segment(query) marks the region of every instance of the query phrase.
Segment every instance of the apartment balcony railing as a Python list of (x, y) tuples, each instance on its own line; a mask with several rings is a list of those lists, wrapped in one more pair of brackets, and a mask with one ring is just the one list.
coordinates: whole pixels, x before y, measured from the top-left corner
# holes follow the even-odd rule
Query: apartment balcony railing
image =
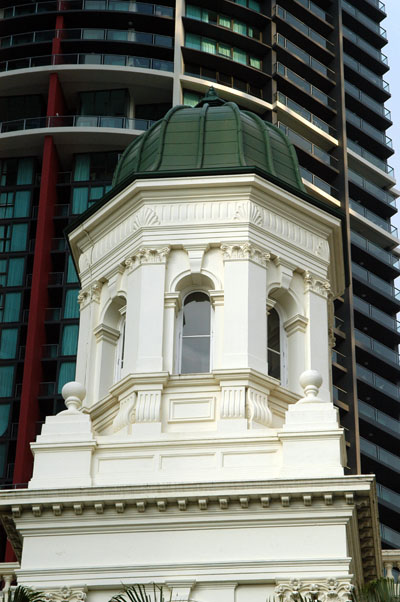
[(37, 43), (50, 42), (55, 38), (59, 38), (63, 40), (108, 41), (132, 43), (171, 48), (173, 47), (173, 37), (146, 32), (111, 29), (83, 28), (76, 29), (48, 30), (14, 34), (0, 38), (0, 48), (6, 48), (20, 45)]
[(336, 363), (345, 368), (346, 368), (347, 362), (347, 356), (337, 351), (338, 350), (333, 350), (332, 353), (332, 362)]
[(360, 416), (371, 420), (384, 429), (389, 429), (400, 437), (400, 422), (394, 418), (359, 399), (358, 402), (358, 408)]
[[(397, 401), (400, 401), (400, 390), (398, 386), (394, 384), (357, 363), (357, 372), (356, 374), (358, 379), (370, 385), (377, 390), (382, 392)], [(400, 457), (398, 457), (398, 461), (400, 465)]]
[(89, 127), (104, 128), (113, 128), (146, 131), (154, 122), (150, 120), (140, 119), (132, 119), (125, 117), (101, 116), (91, 116), (73, 115), (71, 116), (56, 116), (29, 118), (4, 122), (0, 124), (0, 133), (7, 133), (15, 131), (28, 130), (43, 128)]
[(57, 321), (61, 319), (61, 308), (46, 308), (45, 311), (45, 321)]
[(385, 4), (380, 0), (367, 0), (368, 3), (382, 11), (385, 12)]
[(278, 121), (278, 126), (295, 145), (301, 148), (307, 152), (313, 155), (328, 165), (332, 167), (337, 168), (338, 163), (337, 159), (321, 148), (305, 138), (284, 124)]
[(400, 271), (400, 262), (399, 258), (395, 255), (389, 252), (370, 241), (356, 232), (352, 231), (351, 234), (351, 243), (366, 251), (386, 264)]
[(321, 102), (326, 106), (331, 108), (335, 108), (336, 104), (335, 100), (311, 84), (306, 80), (281, 63), (277, 62), (275, 68), (275, 72), (280, 75), (284, 77), (291, 82), (296, 85), (315, 98)]
[(357, 19), (360, 23), (362, 23), (372, 31), (377, 34), (386, 39), (387, 37), (387, 33), (385, 29), (380, 26), (380, 24), (374, 21), (368, 17), (345, 0), (342, 0), (342, 7), (347, 12)]
[(390, 94), (390, 88), (389, 83), (382, 78), (378, 75), (357, 61), (352, 57), (345, 53), (343, 54), (344, 64), (347, 65), (364, 77), (369, 81), (384, 91)]
[(310, 39), (330, 51), (334, 53), (334, 44), (333, 44), (323, 36), (310, 27), (305, 23), (280, 6), (276, 4), (275, 11), (276, 15), (283, 20), (292, 26), (300, 31)]
[[(396, 552), (399, 554), (400, 542), (400, 532), (393, 529), (381, 523), (380, 526), (380, 533), (382, 541), (390, 545), (394, 548), (397, 548)], [(382, 553), (390, 551), (388, 550), (383, 550)], [(385, 567), (388, 565), (385, 563)]]
[(359, 36), (347, 27), (343, 26), (343, 32), (346, 38), (350, 40), (357, 46), (361, 48), (377, 60), (381, 62), (385, 65), (388, 65), (388, 57), (379, 50), (370, 44), (363, 38)]
[(377, 484), (377, 491), (378, 501), (387, 502), (391, 504), (397, 508), (400, 508), (400, 494), (378, 483)]
[(327, 23), (332, 23), (333, 21), (332, 16), (317, 5), (311, 0), (297, 0), (298, 4), (299, 3), (309, 10), (314, 14), (323, 20), (329, 22)]
[(400, 302), (400, 290), (395, 287), (386, 281), (364, 268), (353, 262), (352, 263), (352, 268), (353, 274), (357, 279), (367, 283), (375, 290), (391, 298), (396, 301)]
[(4, 8), (3, 18), (5, 19), (43, 13), (73, 11), (79, 10), (131, 12), (141, 14), (173, 18), (174, 14), (174, 9), (168, 6), (139, 2), (135, 2), (124, 0), (49, 0), (51, 1), (38, 2), (27, 4), (15, 5)]
[(16, 59), (0, 62), (0, 72), (12, 71), (18, 69), (24, 69), (47, 66), (66, 65), (101, 65), (131, 67), (173, 72), (173, 62), (152, 58), (113, 54), (84, 54), (80, 53), (78, 54), (62, 54)]
[(59, 349), (59, 345), (57, 344), (45, 344), (43, 345), (42, 346), (42, 358), (47, 359), (52, 359), (57, 358)]
[(285, 95), (278, 91), (277, 96), (277, 100), (284, 105), (289, 109), (296, 113), (308, 121), (313, 125), (320, 129), (326, 133), (331, 135), (335, 137), (337, 136), (337, 131), (327, 123)]
[(399, 366), (400, 364), (399, 354), (385, 345), (376, 340), (355, 328), (355, 339), (375, 354), (388, 361)]
[(370, 194), (384, 203), (393, 207), (396, 207), (396, 199), (393, 195), (381, 188), (377, 186), (368, 180), (357, 173), (350, 169), (349, 168), (348, 173), (349, 181)]
[(397, 236), (397, 227), (390, 223), (371, 211), (367, 209), (360, 203), (350, 198), (350, 207), (355, 211), (364, 217), (395, 236)]
[(284, 48), (307, 64), (313, 69), (333, 81), (335, 80), (335, 75), (334, 71), (329, 68), (299, 47), (283, 36), (279, 32), (276, 36), (276, 41), (277, 45)]
[(400, 322), (396, 319), (387, 314), (381, 310), (372, 305), (355, 295), (353, 297), (354, 308), (361, 313), (369, 317), (375, 321), (396, 333), (400, 333)]
[(314, 174), (305, 168), (300, 165), (300, 171), (301, 175), (304, 179), (331, 196), (338, 198), (338, 193), (337, 189), (324, 180)]
[(387, 119), (391, 121), (391, 112), (381, 103), (375, 100), (368, 95), (363, 92), (358, 88), (354, 85), (347, 81), (345, 81), (345, 91), (358, 100), (364, 105), (366, 105), (370, 108), (375, 112)]
[(383, 160), (377, 157), (373, 154), (365, 149), (361, 146), (355, 142), (348, 138), (347, 139), (347, 144), (348, 148), (352, 150), (357, 154), (372, 164), (379, 169), (387, 173), (390, 177), (394, 178), (394, 169)]
[(400, 457), (371, 442), (367, 440), (360, 436), (360, 444), (361, 452), (395, 471), (400, 471)]

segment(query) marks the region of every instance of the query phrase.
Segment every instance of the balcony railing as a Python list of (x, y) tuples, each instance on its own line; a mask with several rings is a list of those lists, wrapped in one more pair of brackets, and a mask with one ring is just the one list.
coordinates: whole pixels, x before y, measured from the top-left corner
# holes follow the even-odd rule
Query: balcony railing
[(174, 14), (174, 9), (168, 6), (139, 2), (135, 2), (124, 0), (49, 0), (51, 1), (38, 2), (27, 4), (15, 5), (4, 8), (4, 19), (51, 12), (60, 12), (81, 10), (130, 12), (149, 15), (173, 18)]
[(399, 354), (385, 345), (376, 340), (355, 328), (355, 339), (360, 343), (370, 350), (375, 354), (388, 361), (399, 366), (400, 364)]
[(390, 92), (390, 88), (389, 83), (384, 80), (378, 75), (357, 61), (352, 57), (345, 53), (343, 54), (344, 64), (350, 67), (355, 71), (359, 73), (369, 81), (384, 91), (388, 93)]
[(343, 25), (343, 32), (346, 38), (350, 39), (355, 45), (361, 48), (376, 59), (381, 62), (385, 65), (388, 65), (388, 57), (379, 50), (370, 44), (363, 38), (359, 36), (348, 28)]
[(113, 54), (97, 54), (93, 53), (85, 54), (80, 53), (78, 54), (64, 54), (41, 56), (26, 58), (16, 59), (0, 62), (0, 72), (12, 71), (18, 69), (29, 69), (37, 67), (63, 65), (102, 65), (124, 67), (129, 67), (149, 69), (172, 72), (173, 70), (173, 62), (152, 58)]
[(14, 35), (2, 37), (0, 40), (0, 48), (6, 48), (19, 45), (36, 43), (51, 42), (55, 37), (63, 40), (108, 41), (131, 43), (172, 48), (173, 46), (173, 37), (146, 32), (142, 32), (113, 29), (78, 28), (76, 29), (48, 30), (14, 34)]
[(400, 271), (400, 262), (398, 257), (389, 252), (368, 240), (364, 237), (353, 231), (351, 233), (351, 242), (360, 248), (361, 248), (380, 260), (390, 266)]
[(295, 145), (301, 148), (307, 152), (313, 155), (317, 158), (325, 163), (330, 166), (336, 168), (338, 163), (337, 159), (321, 148), (305, 138), (284, 124), (278, 121), (278, 126)]
[(347, 144), (348, 148), (352, 150), (367, 161), (374, 165), (374, 166), (388, 174), (390, 177), (394, 178), (394, 169), (383, 160), (377, 157), (373, 154), (355, 142), (348, 138), (347, 139)]
[(335, 100), (311, 84), (306, 80), (281, 63), (277, 62), (275, 69), (276, 73), (284, 77), (294, 84), (301, 88), (306, 92), (321, 102), (326, 106), (334, 109), (336, 104)]
[(381, 217), (369, 210), (364, 207), (361, 203), (354, 200), (350, 198), (350, 207), (355, 211), (364, 217), (395, 236), (397, 236), (397, 227), (388, 222)]
[(337, 189), (324, 180), (314, 174), (305, 168), (301, 166), (300, 171), (301, 175), (304, 179), (331, 196), (338, 198), (338, 193)]
[(377, 424), (384, 429), (389, 429), (400, 437), (400, 422), (394, 418), (359, 399), (358, 402), (358, 408), (360, 416), (371, 420)]
[(355, 295), (353, 297), (354, 308), (361, 313), (369, 317), (375, 321), (396, 333), (400, 333), (400, 322), (395, 319), (381, 310), (372, 305)]
[(333, 20), (331, 15), (325, 11), (317, 5), (311, 0), (297, 0), (299, 3), (309, 10), (314, 14), (323, 20), (332, 23)]
[(345, 81), (345, 91), (352, 96), (358, 100), (364, 105), (366, 105), (370, 108), (375, 112), (387, 119), (391, 121), (391, 112), (381, 103), (375, 100), (368, 95), (363, 92), (358, 88), (354, 85), (347, 81)]
[(300, 105), (299, 104), (280, 92), (277, 92), (277, 98), (278, 102), (282, 103), (289, 109), (296, 113), (308, 121), (313, 125), (326, 133), (331, 135), (335, 137), (338, 136), (336, 130), (327, 123)]
[(358, 10), (348, 2), (346, 0), (342, 0), (342, 7), (358, 21), (362, 23), (372, 31), (384, 38), (387, 39), (387, 34), (386, 30), (381, 27), (380, 24), (374, 21), (365, 15), (365, 14)]
[(335, 77), (334, 71), (329, 68), (289, 40), (280, 34), (278, 33), (276, 36), (276, 43), (280, 46), (284, 48), (310, 66), (310, 67), (326, 77), (334, 81)]
[(140, 119), (132, 119), (124, 117), (102, 116), (89, 116), (74, 115), (70, 116), (57, 116), (29, 118), (0, 123), (0, 134), (9, 132), (42, 128), (61, 128), (80, 127), (113, 128), (146, 131), (154, 122), (150, 120)]
[(360, 436), (360, 444), (361, 452), (370, 457), (387, 466), (395, 471), (400, 471), (400, 457), (371, 442), (367, 440)]
[[(377, 390), (382, 392), (395, 400), (400, 401), (400, 390), (398, 386), (394, 384), (357, 363), (357, 379), (367, 383)], [(398, 461), (400, 464), (400, 457), (398, 457)]]
[(400, 290), (395, 287), (386, 281), (364, 268), (353, 262), (352, 263), (352, 268), (353, 274), (357, 279), (365, 282), (373, 288), (382, 294), (391, 298), (396, 301), (400, 301)]
[(313, 29), (311, 28), (305, 23), (280, 6), (278, 4), (275, 8), (276, 15), (292, 26), (300, 31), (304, 34), (310, 39), (334, 53), (334, 45), (324, 37)]
[(381, 188), (377, 186), (368, 180), (357, 173), (350, 169), (348, 171), (349, 181), (378, 199), (382, 202), (395, 208), (396, 206), (396, 199), (393, 195)]

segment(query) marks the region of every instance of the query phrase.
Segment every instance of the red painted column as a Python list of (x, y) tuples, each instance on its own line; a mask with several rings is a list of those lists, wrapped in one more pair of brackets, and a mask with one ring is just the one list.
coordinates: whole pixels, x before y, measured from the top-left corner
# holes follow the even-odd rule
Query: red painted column
[(48, 275), (51, 270), (51, 246), (53, 235), (53, 226), (54, 208), (56, 201), (56, 188), (58, 168), (58, 158), (52, 136), (46, 136), (44, 143), (38, 215), (30, 303), (23, 378), (14, 475), (14, 483), (26, 483), (31, 478), (33, 459), (29, 445), (36, 437), (36, 425), (39, 415), (38, 398), (41, 379), (41, 368), (42, 346), (45, 342), (45, 311), (48, 306)]
[[(56, 18), (56, 23), (55, 27), (56, 31), (56, 36), (52, 41), (52, 55), (57, 55), (61, 54), (61, 47), (62, 31), (64, 28), (64, 19), (63, 15), (58, 15)], [(54, 62), (53, 60), (53, 64), (55, 64)]]

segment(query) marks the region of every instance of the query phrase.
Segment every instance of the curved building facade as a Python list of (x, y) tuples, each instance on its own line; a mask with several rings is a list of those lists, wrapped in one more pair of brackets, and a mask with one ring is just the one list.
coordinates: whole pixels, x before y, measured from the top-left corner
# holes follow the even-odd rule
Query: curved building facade
[(65, 227), (109, 190), (117, 160), (127, 146), (174, 106), (184, 104), (195, 105), (212, 84), (220, 96), (280, 128), (294, 144), (299, 160), (302, 180), (307, 192), (326, 203), (342, 208), (346, 212), (348, 283), (345, 296), (335, 304), (335, 330), (331, 332), (334, 397), (347, 435), (348, 473), (376, 473), (384, 546), (400, 548), (399, 357), (400, 325), (396, 318), (400, 305), (400, 294), (393, 281), (400, 273), (397, 232), (390, 220), (396, 212), (393, 171), (388, 162), (393, 150), (386, 130), (391, 126), (391, 114), (384, 106), (391, 93), (384, 78), (389, 65), (383, 50), (387, 37), (381, 23), (386, 15), (381, 0), (218, 0), (164, 0), (159, 4), (121, 0), (53, 0), (27, 3), (2, 0), (0, 12), (0, 329), (0, 483), (22, 487), (30, 479), (32, 460), (29, 446), (46, 416), (62, 409), (61, 387), (74, 378), (79, 314), (79, 283), (63, 235)]

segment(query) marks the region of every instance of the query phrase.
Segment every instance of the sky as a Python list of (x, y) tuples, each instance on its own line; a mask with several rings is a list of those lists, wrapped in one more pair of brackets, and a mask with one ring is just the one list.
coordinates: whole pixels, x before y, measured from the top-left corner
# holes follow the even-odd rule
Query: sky
[[(387, 31), (389, 43), (382, 48), (383, 53), (387, 55), (389, 60), (390, 71), (383, 76), (385, 80), (389, 82), (392, 96), (390, 100), (386, 103), (386, 107), (391, 110), (392, 114), (393, 126), (387, 131), (387, 135), (392, 138), (394, 148), (396, 152), (387, 162), (394, 167), (397, 180), (397, 188), (400, 188), (400, 38), (399, 34), (400, 16), (400, 0), (383, 0), (386, 7), (387, 18), (381, 24)], [(400, 217), (398, 213), (393, 219), (393, 223), (400, 229)], [(400, 209), (400, 198), (397, 203)]]

